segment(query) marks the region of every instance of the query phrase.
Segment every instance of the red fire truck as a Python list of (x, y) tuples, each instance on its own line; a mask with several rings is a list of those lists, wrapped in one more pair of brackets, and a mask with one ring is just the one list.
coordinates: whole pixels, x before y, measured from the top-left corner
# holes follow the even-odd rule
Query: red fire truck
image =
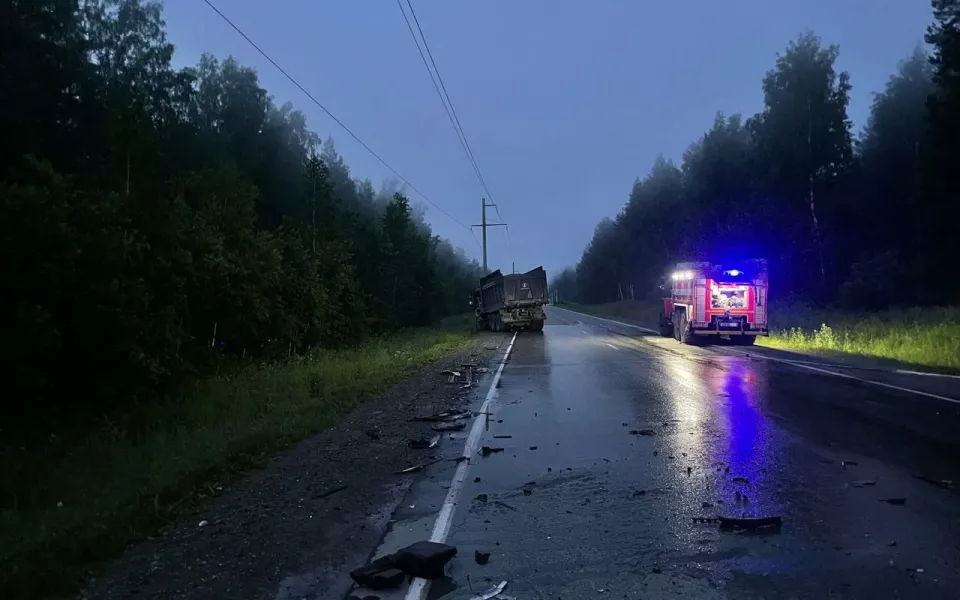
[(672, 336), (682, 343), (692, 344), (720, 336), (727, 337), (734, 343), (753, 345), (757, 336), (768, 335), (767, 318), (768, 283), (766, 259), (752, 259), (724, 265), (707, 262), (679, 262), (671, 274), (664, 278), (661, 289), (668, 293), (663, 299), (663, 306), (659, 319), (659, 333), (666, 337)]

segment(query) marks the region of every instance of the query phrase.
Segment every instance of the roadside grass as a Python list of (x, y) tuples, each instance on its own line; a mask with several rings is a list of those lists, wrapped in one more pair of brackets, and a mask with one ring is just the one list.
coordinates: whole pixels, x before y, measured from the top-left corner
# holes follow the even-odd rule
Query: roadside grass
[(924, 308), (894, 309), (873, 313), (852, 313), (794, 305), (771, 305), (771, 336), (758, 341), (761, 345), (825, 355), (842, 354), (888, 359), (923, 367), (950, 369), (960, 369), (960, 308)]
[(0, 445), (0, 598), (34, 598), (74, 592), (91, 563), (118, 555), (130, 542), (141, 539), (246, 471), (263, 464), (270, 455), (328, 427), (371, 396), (384, 391), (414, 371), (463, 346), (471, 338), (472, 319), (464, 316), (446, 320), (436, 328), (407, 331), (393, 336), (369, 340), (354, 348), (340, 351), (319, 351), (278, 364), (239, 364), (227, 372), (201, 380), (165, 402), (140, 405), (74, 431), (53, 435), (32, 447)]

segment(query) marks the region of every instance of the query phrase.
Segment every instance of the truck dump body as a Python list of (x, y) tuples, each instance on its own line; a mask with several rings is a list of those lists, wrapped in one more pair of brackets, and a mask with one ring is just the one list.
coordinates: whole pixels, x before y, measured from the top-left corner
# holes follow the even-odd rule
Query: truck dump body
[(498, 270), (487, 275), (480, 280), (480, 287), (474, 292), (478, 327), (499, 330), (522, 328), (541, 329), (546, 316), (542, 306), (548, 303), (548, 294), (546, 272), (541, 266), (524, 273), (504, 275)]

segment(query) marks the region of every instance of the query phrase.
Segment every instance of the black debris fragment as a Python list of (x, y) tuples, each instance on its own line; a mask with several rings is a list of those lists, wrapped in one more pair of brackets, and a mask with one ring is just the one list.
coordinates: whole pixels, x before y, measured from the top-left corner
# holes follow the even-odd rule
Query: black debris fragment
[(493, 453), (503, 452), (505, 448), (499, 447), (482, 446), (480, 452), (482, 456), (488, 456)]
[(646, 494), (646, 490), (635, 490), (632, 492), (632, 496), (635, 497), (645, 496)]
[(903, 506), (906, 502), (906, 498), (892, 497), (880, 499), (880, 501), (885, 502), (892, 505), (899, 506)]
[(939, 480), (929, 477), (923, 474), (914, 474), (913, 476), (918, 479), (945, 489), (954, 489), (954, 481), (950, 480), (943, 479)]
[(658, 456), (658, 451), (655, 450), (653, 453), (654, 456)]
[(373, 590), (380, 590), (398, 587), (404, 582), (405, 576), (404, 572), (397, 568), (393, 554), (375, 560), (350, 572), (351, 578), (360, 586)]
[(502, 507), (515, 512), (517, 511), (517, 509), (511, 505), (501, 501), (495, 501), (492, 503)]
[(701, 508), (711, 508), (715, 505), (709, 502), (702, 502), (701, 506), (703, 507)]
[(735, 483), (741, 483), (749, 485), (750, 483), (749, 479), (748, 479), (744, 477), (735, 477), (731, 480)]
[(475, 562), (480, 565), (486, 565), (489, 561), (491, 553), (487, 552), (488, 553), (480, 552), (479, 550), (475, 550)]
[(474, 478), (474, 483), (479, 483), (481, 480), (482, 479), (478, 476)]
[(530, 446), (529, 449), (532, 450), (537, 450), (538, 448), (538, 446)]
[(343, 491), (350, 486), (343, 485), (328, 490), (317, 495), (316, 498), (320, 499), (328, 497), (337, 493)]
[(465, 428), (466, 423), (460, 421), (458, 422), (440, 423), (431, 427), (433, 431), (443, 432), (448, 431), (459, 431)]
[(655, 431), (651, 429), (643, 429), (641, 430), (635, 429), (629, 431), (630, 435), (651, 436), (657, 435)]
[(475, 499), (475, 500), (479, 502), (486, 503), (488, 500), (488, 495), (484, 493), (482, 494), (478, 494)]
[(659, 567), (653, 567), (652, 572), (655, 574), (660, 574), (662, 573), (662, 569)]
[(874, 480), (859, 480), (851, 483), (852, 487), (860, 488), (868, 486), (875, 486), (877, 482)]
[(492, 437), (495, 439), (510, 439), (514, 436), (510, 435), (496, 435)]
[(687, 467), (687, 475), (690, 475), (692, 473), (692, 469), (691, 467)]
[(400, 550), (393, 555), (396, 566), (409, 576), (427, 579), (437, 579), (444, 577), (444, 566), (458, 553), (456, 548), (446, 544), (429, 541), (418, 541)]
[(376, 429), (371, 429), (364, 432), (370, 439), (375, 440), (379, 440), (381, 436), (380, 430)]

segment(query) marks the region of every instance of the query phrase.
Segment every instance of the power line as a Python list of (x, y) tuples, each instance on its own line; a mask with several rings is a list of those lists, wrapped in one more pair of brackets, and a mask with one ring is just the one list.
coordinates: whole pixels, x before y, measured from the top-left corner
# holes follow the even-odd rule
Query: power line
[(245, 33), (219, 9), (209, 0), (203, 1), (222, 19), (241, 36), (261, 55), (313, 102), (356, 141), (382, 164), (414, 191), (443, 214), (462, 227), (471, 230), (468, 226), (458, 220), (428, 197), (375, 152), (365, 143), (348, 127), (334, 115), (295, 79), (263, 50)]
[[(449, 119), (475, 173), (488, 198), (493, 200), (493, 196), (488, 187), (467, 139), (466, 135), (433, 57), (431, 50), (423, 32), (417, 16), (410, 0), (405, 0), (420, 36), (418, 40), (400, 0), (396, 0), (398, 5), (416, 45), (424, 65), (439, 96)], [(424, 44), (421, 50), (420, 39)], [(500, 216), (499, 209), (497, 209), (498, 218)], [(426, 62), (429, 57), (429, 66)]]

